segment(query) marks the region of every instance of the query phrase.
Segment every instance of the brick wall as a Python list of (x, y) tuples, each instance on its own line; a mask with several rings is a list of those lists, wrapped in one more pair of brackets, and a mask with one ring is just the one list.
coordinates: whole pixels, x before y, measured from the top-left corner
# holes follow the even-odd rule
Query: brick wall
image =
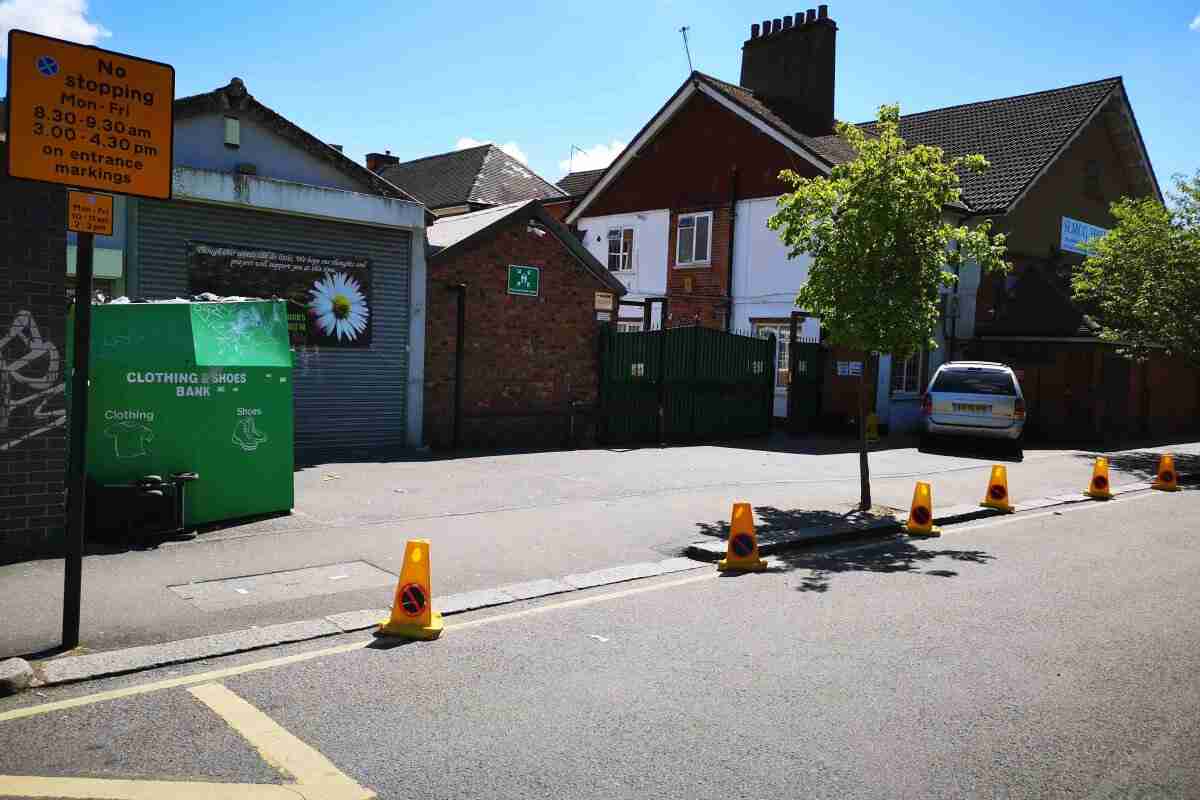
[[(0, 172), (0, 563), (32, 556), (58, 554), (64, 520), (64, 482), (66, 447), (65, 405), (63, 391), (66, 362), (65, 331), (66, 213), (65, 190), (11, 179)], [(0, 164), (7, 157), (0, 142)]]
[[(456, 331), (456, 293), (448, 288), (459, 283), (467, 283), (463, 442), (466, 447), (562, 447), (568, 442), (568, 404), (574, 400), (593, 407), (597, 399), (598, 369), (598, 329), (594, 309), (594, 293), (606, 288), (581, 265), (550, 232), (541, 237), (528, 231), (526, 219), (520, 217), (465, 250), (430, 259), (426, 332), (425, 439), (432, 447), (448, 447), (452, 441)], [(539, 297), (507, 295), (507, 268), (513, 264), (541, 267), (541, 281)], [(576, 443), (591, 438), (591, 424), (583, 416), (576, 421)]]
[[(669, 325), (680, 325), (695, 321), (706, 327), (725, 329), (724, 320), (730, 306), (728, 296), (730, 217), (729, 205), (715, 207), (701, 206), (680, 209), (671, 211), (668, 241), (668, 274), (667, 295), (669, 299)], [(709, 265), (694, 267), (680, 267), (676, 265), (678, 226), (679, 216), (699, 212), (712, 212)]]

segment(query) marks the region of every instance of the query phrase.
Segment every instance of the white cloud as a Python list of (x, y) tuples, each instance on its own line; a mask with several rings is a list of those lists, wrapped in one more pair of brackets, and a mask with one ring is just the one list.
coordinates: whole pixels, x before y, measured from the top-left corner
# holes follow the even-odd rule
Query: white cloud
[(573, 158), (560, 161), (558, 165), (565, 172), (575, 172), (599, 169), (607, 167), (626, 148), (626, 143), (614, 139), (608, 144), (601, 143), (581, 151), (573, 150)]
[(1200, 14), (1197, 15), (1188, 28), (1191, 30), (1200, 32)]
[[(528, 163), (528, 157), (514, 140), (503, 144), (497, 145), (501, 150), (521, 163), (527, 165)], [(460, 150), (478, 146), (485, 144), (495, 144), (489, 140), (479, 140), (469, 137), (460, 137), (455, 146), (455, 150)]]
[(101, 39), (111, 36), (111, 32), (102, 26), (87, 20), (87, 0), (3, 0), (0, 4), (0, 58), (7, 58), (8, 30), (16, 28), (85, 44), (95, 44)]

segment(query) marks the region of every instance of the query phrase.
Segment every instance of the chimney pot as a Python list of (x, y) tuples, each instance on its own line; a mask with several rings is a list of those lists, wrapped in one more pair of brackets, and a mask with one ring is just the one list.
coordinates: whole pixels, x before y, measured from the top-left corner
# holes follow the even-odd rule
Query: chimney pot
[(753, 39), (758, 38), (760, 31), (760, 27), (758, 23), (752, 23), (751, 28), (750, 38)]
[[(821, 24), (817, 24), (819, 11), (815, 7), (782, 19), (764, 20), (758, 27), (758, 39), (752, 42), (748, 41), (742, 52), (740, 85), (767, 100), (779, 101), (788, 105), (793, 126), (803, 133), (816, 136), (829, 134), (834, 128), (835, 51), (837, 27), (827, 15), (827, 6), (821, 5)], [(782, 31), (789, 31), (785, 36), (775, 35)]]
[(817, 10), (818, 12), (817, 16), (819, 20), (824, 20), (828, 18), (828, 5), (819, 5)]

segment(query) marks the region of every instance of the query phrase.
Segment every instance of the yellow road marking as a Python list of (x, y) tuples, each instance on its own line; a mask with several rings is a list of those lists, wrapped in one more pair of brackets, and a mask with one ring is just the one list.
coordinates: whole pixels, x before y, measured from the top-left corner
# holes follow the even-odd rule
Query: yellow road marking
[(261, 785), (203, 782), (145, 781), (131, 780), (19, 776), (0, 776), (0, 795), (24, 798), (69, 798), (73, 800), (204, 800), (293, 800), (303, 796), (287, 786), (266, 784)]
[[(374, 640), (369, 639), (327, 648), (268, 659), (256, 662), (138, 685), (109, 690), (88, 695), (0, 712), (0, 723), (78, 707), (180, 687), (218, 681), (231, 677), (367, 648)], [(568, 608), (593, 604), (716, 578), (718, 574), (715, 570), (698, 576), (565, 601), (446, 625), (446, 631), (470, 628)]]
[(287, 731), (260, 710), (221, 684), (208, 683), (190, 688), (189, 692), (219, 715), (257, 750), (263, 759), (278, 770), (290, 775), (302, 786), (323, 788), (332, 796), (349, 799), (354, 797), (369, 798), (375, 794), (364, 789), (343, 773), (322, 754)]
[(188, 690), (201, 702), (210, 708), (255, 748), (266, 763), (296, 781), (288, 785), (120, 779), (77, 778), (0, 775), (0, 795), (27, 798), (66, 798), (85, 800), (216, 800), (347, 800), (369, 800), (377, 796), (343, 773), (323, 755), (284, 729), (267, 715), (221, 684), (207, 683)]

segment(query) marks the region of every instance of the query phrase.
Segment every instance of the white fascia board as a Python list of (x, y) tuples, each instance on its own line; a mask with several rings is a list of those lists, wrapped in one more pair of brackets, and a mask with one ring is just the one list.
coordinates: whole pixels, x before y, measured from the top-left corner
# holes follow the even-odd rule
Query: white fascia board
[(700, 84), (700, 91), (740, 117), (762, 132), (802, 157), (816, 167), (824, 174), (829, 174), (830, 170), (829, 166), (815, 157), (811, 153), (775, 128), (730, 100), (723, 94), (704, 84)]
[(574, 224), (593, 201), (623, 170), (652, 137), (663, 127), (696, 91), (696, 85), (693, 81), (679, 93), (675, 99), (666, 105), (634, 141), (627, 146), (614, 164), (604, 174), (566, 218), (566, 224)]
[(275, 213), (388, 228), (421, 229), (425, 228), (425, 209), (417, 202), (255, 176), (176, 166), (173, 172), (173, 199), (240, 207)]

